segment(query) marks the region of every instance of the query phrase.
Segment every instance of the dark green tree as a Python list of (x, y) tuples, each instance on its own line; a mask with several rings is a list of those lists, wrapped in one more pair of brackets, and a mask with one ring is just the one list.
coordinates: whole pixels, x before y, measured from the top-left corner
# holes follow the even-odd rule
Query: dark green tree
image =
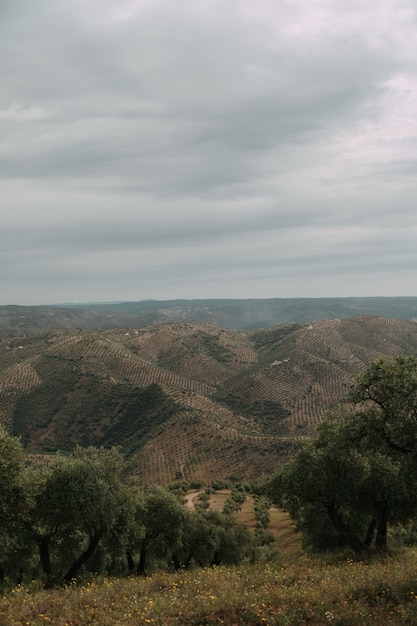
[(218, 545), (213, 554), (211, 565), (236, 565), (253, 554), (254, 542), (254, 537), (247, 525), (239, 522), (234, 515), (229, 514), (213, 510), (208, 510), (205, 515), (209, 524), (213, 526), (217, 534)]
[(357, 378), (350, 391), (349, 398), (354, 403), (363, 407), (364, 415), (361, 434), (366, 442), (379, 447), (385, 445), (388, 452), (396, 452), (406, 455), (415, 455), (417, 451), (417, 360), (411, 357), (399, 356), (390, 361), (381, 359), (375, 361), (361, 374)]
[(264, 495), (259, 496), (255, 497), (254, 506), (254, 511), (256, 523), (256, 527), (264, 529), (269, 525), (270, 521), (270, 514), (271, 502), (269, 498)]
[(177, 552), (177, 559), (181, 567), (199, 566), (204, 567), (212, 565), (229, 565), (241, 563), (245, 558), (252, 557), (255, 542), (254, 537), (247, 525), (239, 522), (234, 515), (214, 510), (197, 509), (193, 511), (188, 511), (185, 516), (183, 534)]
[(303, 441), (293, 461), (281, 469), (271, 483), (272, 492), (288, 509), (303, 532), (306, 543), (314, 547), (333, 547), (346, 544), (358, 552), (369, 547), (374, 543), (376, 548), (387, 549), (387, 525), (405, 523), (417, 514), (417, 424), (416, 413), (417, 391), (417, 361), (408, 357), (398, 357), (391, 361), (378, 360), (359, 376), (351, 387), (347, 402), (339, 412), (323, 421), (316, 439)]
[(160, 559), (174, 564), (175, 568), (179, 567), (178, 561), (175, 557), (182, 537), (185, 509), (178, 497), (162, 487), (156, 486), (147, 490), (137, 502), (136, 519), (138, 534), (133, 542), (128, 555), (130, 566), (134, 564), (133, 551), (134, 547), (138, 540), (140, 544), (138, 564), (136, 570), (139, 575), (146, 575), (149, 558)]
[(22, 550), (24, 543), (23, 526), (29, 511), (29, 495), (25, 487), (24, 474), (24, 452), (20, 441), (8, 433), (4, 428), (0, 426), (0, 584), (7, 574), (15, 576), (22, 568), (23, 564), (22, 560), (23, 556)]
[(40, 562), (47, 586), (60, 582), (68, 583), (77, 577), (81, 568), (87, 564), (94, 554), (99, 543), (116, 528), (125, 529), (130, 507), (129, 491), (123, 480), (125, 465), (118, 449), (77, 448), (71, 455), (59, 455), (50, 467), (35, 468), (32, 475), (34, 494), (34, 504), (31, 516), (31, 531), (39, 549)]
[(192, 565), (196, 565), (200, 567), (208, 567), (212, 562), (214, 555), (220, 546), (220, 538), (217, 526), (211, 521), (210, 516), (206, 509), (197, 509), (194, 511), (187, 511), (184, 520), (184, 527), (180, 545), (177, 550), (177, 559), (181, 566), (187, 568)]

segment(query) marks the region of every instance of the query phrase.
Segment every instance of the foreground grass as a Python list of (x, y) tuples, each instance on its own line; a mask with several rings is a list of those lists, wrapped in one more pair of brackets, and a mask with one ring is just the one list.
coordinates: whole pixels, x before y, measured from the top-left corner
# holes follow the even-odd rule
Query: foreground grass
[(234, 624), (271, 625), (333, 624), (337, 626), (395, 624), (417, 624), (417, 551), (410, 549), (394, 556), (378, 558), (369, 562), (355, 562), (349, 559), (333, 563), (304, 556), (277, 564), (206, 569), (173, 574), (157, 573), (145, 579), (107, 579), (50, 591), (34, 591), (24, 587), (15, 588), (0, 599), (0, 626), (35, 626), (49, 624), (56, 626), (81, 626), (92, 624), (103, 626), (122, 626), (131, 624), (184, 625)]

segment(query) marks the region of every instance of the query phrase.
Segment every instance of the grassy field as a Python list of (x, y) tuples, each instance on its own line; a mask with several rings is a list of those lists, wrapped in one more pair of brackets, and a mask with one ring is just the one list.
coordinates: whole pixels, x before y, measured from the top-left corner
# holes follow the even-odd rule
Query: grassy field
[(417, 551), (409, 549), (395, 555), (376, 558), (367, 562), (355, 562), (349, 558), (336, 561), (312, 559), (305, 556), (283, 557), (278, 563), (225, 568), (221, 567), (174, 573), (157, 573), (144, 579), (135, 578), (94, 580), (87, 584), (49, 591), (37, 591), (22, 587), (15, 588), (0, 599), (0, 626), (38, 626), (48, 624), (56, 626), (83, 626), (89, 624), (104, 626), (122, 626), (132, 624), (182, 625), (239, 624), (262, 625), (310, 625), (333, 624), (340, 626), (360, 626), (390, 624), (417, 624)]

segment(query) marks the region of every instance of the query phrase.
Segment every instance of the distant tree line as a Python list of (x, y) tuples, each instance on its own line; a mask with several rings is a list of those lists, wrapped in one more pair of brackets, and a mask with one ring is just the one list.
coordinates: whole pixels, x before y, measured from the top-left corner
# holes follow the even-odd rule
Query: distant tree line
[(304, 546), (318, 550), (338, 549), (346, 546), (358, 553), (373, 549), (386, 551), (388, 547), (389, 530), (400, 529), (406, 543), (414, 543), (416, 538), (417, 506), (417, 359), (399, 356), (391, 360), (377, 360), (356, 378), (339, 410), (327, 417), (320, 426), (317, 437), (301, 439), (295, 458), (282, 466), (267, 484), (266, 491), (274, 501), (279, 503), (289, 511), (303, 534)]
[(257, 560), (265, 544), (232, 514), (247, 497), (236, 488), (229, 499), (236, 504), (221, 512), (209, 509), (203, 504), (194, 511), (187, 510), (181, 497), (183, 489), (166, 489), (156, 486), (143, 490), (132, 484), (132, 478), (126, 475), (125, 462), (118, 448), (77, 447), (72, 453), (56, 455), (29, 463), (19, 440), (0, 427), (0, 581), (13, 584), (32, 579), (42, 580), (46, 587), (70, 583), (86, 572), (123, 575), (143, 575), (155, 568), (174, 569), (225, 564), (237, 564), (246, 559)]

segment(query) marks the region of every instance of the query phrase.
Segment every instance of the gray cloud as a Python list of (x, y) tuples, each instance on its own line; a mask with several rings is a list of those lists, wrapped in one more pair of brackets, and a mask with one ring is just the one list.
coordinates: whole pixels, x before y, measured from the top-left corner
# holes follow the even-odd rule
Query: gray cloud
[(417, 85), (417, 12), (411, 0), (334, 1), (188, 0), (176, 4), (165, 0), (61, 0), (38, 0), (33, 6), (19, 0), (4, 2), (0, 10), (0, 181), (3, 205), (0, 234), (3, 303), (38, 303), (66, 301), (183, 297), (271, 297), (353, 295), (415, 295), (417, 256), (414, 246), (417, 224), (414, 216)]

